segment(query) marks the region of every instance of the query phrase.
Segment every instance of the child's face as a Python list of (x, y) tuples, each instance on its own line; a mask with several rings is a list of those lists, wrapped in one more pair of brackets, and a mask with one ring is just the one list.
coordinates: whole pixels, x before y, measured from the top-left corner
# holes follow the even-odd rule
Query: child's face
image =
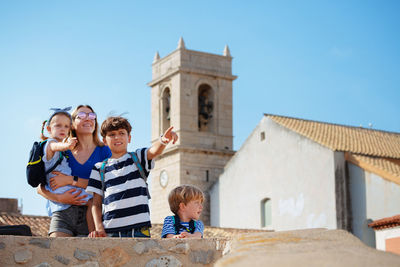
[(203, 207), (203, 202), (199, 199), (189, 201), (186, 205), (184, 203), (181, 208), (181, 212), (186, 215), (189, 219), (198, 220), (201, 214)]
[(64, 140), (68, 135), (70, 130), (71, 122), (70, 118), (63, 114), (56, 114), (56, 115), (52, 117), (51, 121), (47, 129), (50, 135), (50, 137), (55, 139), (60, 142)]
[(121, 156), (127, 152), (127, 147), (130, 142), (131, 138), (126, 129), (119, 129), (117, 130), (107, 132), (107, 133), (104, 139), (103, 137), (103, 142), (109, 147), (114, 157), (115, 156)]

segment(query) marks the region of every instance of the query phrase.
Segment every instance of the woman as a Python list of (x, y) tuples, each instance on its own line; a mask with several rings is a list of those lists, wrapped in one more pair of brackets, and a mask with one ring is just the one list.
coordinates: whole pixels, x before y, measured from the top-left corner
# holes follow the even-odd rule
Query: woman
[[(72, 170), (72, 175), (70, 176), (55, 172), (57, 175), (50, 180), (50, 185), (53, 190), (59, 187), (70, 184), (79, 187), (86, 188), (91, 171), (95, 163), (102, 161), (111, 156), (111, 151), (99, 140), (98, 133), (98, 126), (96, 112), (88, 105), (79, 105), (71, 114), (72, 120), (71, 137), (77, 137), (78, 143), (71, 151), (67, 151), (69, 165)], [(53, 214), (50, 225), (49, 234), (52, 237), (85, 235), (89, 234), (88, 225), (93, 226), (92, 217), (86, 203), (83, 199), (85, 196), (79, 196), (80, 192), (76, 192), (72, 189), (62, 194), (54, 194), (45, 189), (43, 185), (37, 188), (39, 194), (48, 199), (65, 204), (67, 211), (62, 214)]]

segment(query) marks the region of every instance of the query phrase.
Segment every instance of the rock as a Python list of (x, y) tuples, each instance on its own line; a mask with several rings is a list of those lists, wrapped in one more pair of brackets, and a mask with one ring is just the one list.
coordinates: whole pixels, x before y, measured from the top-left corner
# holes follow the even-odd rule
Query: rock
[(200, 250), (195, 250), (197, 251), (192, 251), (189, 256), (192, 263), (196, 263), (209, 264), (214, 261), (214, 251), (212, 250), (206, 250), (208, 251)]
[(169, 251), (171, 251), (177, 253), (183, 254), (187, 254), (190, 249), (190, 247), (188, 243), (180, 243), (175, 246), (169, 249)]
[(144, 243), (143, 242), (140, 242), (136, 243), (133, 247), (133, 248), (136, 253), (140, 255), (144, 253), (146, 249), (146, 247)]
[(65, 265), (68, 265), (70, 261), (69, 259), (64, 257), (60, 255), (56, 255), (55, 258), (57, 261)]
[(36, 238), (29, 240), (29, 244), (37, 246), (42, 248), (49, 249), (50, 247), (50, 240), (48, 239)]
[(16, 263), (26, 263), (32, 259), (32, 253), (29, 249), (25, 248), (19, 250), (14, 253), (14, 259)]
[(78, 259), (79, 260), (89, 260), (92, 258), (90, 257), (95, 257), (96, 255), (95, 253), (90, 251), (84, 250), (79, 249), (77, 248), (74, 253), (74, 257)]
[(38, 264), (40, 265), (36, 265), (33, 267), (51, 267), (51, 265), (49, 263), (45, 262), (43, 263)]
[(179, 267), (183, 266), (181, 262), (179, 260), (172, 256), (162, 256), (156, 259), (153, 259), (146, 263), (145, 267)]
[(0, 249), (4, 249), (6, 246), (4, 242), (0, 242)]
[(91, 262), (87, 262), (83, 264), (79, 265), (71, 265), (74, 267), (98, 267), (100, 266), (98, 262), (90, 261)]
[(106, 248), (102, 253), (101, 257), (101, 261), (104, 265), (109, 266), (118, 267), (123, 265), (130, 261), (131, 257), (126, 251), (119, 247), (115, 247), (113, 248)]

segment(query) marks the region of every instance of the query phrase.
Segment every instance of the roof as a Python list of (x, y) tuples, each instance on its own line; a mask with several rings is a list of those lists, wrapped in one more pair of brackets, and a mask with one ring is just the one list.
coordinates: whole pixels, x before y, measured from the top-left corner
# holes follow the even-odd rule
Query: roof
[(370, 172), (377, 174), (381, 177), (396, 183), (400, 185), (400, 133), (390, 132), (358, 127), (335, 124), (282, 116), (268, 114), (264, 114), (269, 118), (278, 124), (299, 134), (313, 141), (334, 151), (346, 152), (346, 160)]
[[(15, 213), (0, 212), (0, 225), (19, 225), (24, 224), (28, 225), (31, 229), (33, 236), (47, 236), (47, 232), (49, 228), (51, 218), (47, 216), (41, 216), (23, 215)], [(246, 229), (226, 228), (213, 227), (205, 226), (204, 235), (205, 238), (231, 238), (239, 234), (258, 232), (266, 232), (267, 230)], [(152, 224), (151, 233), (152, 237), (159, 238), (161, 237), (162, 228), (162, 224)]]
[(359, 127), (347, 126), (315, 121), (265, 114), (270, 118), (277, 123), (310, 139), (334, 151), (341, 151), (364, 155), (389, 158), (400, 159), (400, 133), (396, 133), (376, 130)]
[(396, 215), (396, 216), (389, 217), (374, 221), (371, 223), (367, 225), (375, 230), (379, 230), (387, 228), (391, 228), (395, 227), (400, 226), (400, 215)]

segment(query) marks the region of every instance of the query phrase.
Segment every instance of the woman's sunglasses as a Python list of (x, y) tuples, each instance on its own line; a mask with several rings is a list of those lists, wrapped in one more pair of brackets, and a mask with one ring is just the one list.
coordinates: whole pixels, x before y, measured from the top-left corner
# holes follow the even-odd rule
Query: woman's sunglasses
[(92, 112), (88, 113), (84, 112), (78, 112), (76, 116), (76, 118), (80, 118), (78, 119), (82, 120), (87, 118), (91, 120), (95, 120), (97, 116), (96, 113)]

